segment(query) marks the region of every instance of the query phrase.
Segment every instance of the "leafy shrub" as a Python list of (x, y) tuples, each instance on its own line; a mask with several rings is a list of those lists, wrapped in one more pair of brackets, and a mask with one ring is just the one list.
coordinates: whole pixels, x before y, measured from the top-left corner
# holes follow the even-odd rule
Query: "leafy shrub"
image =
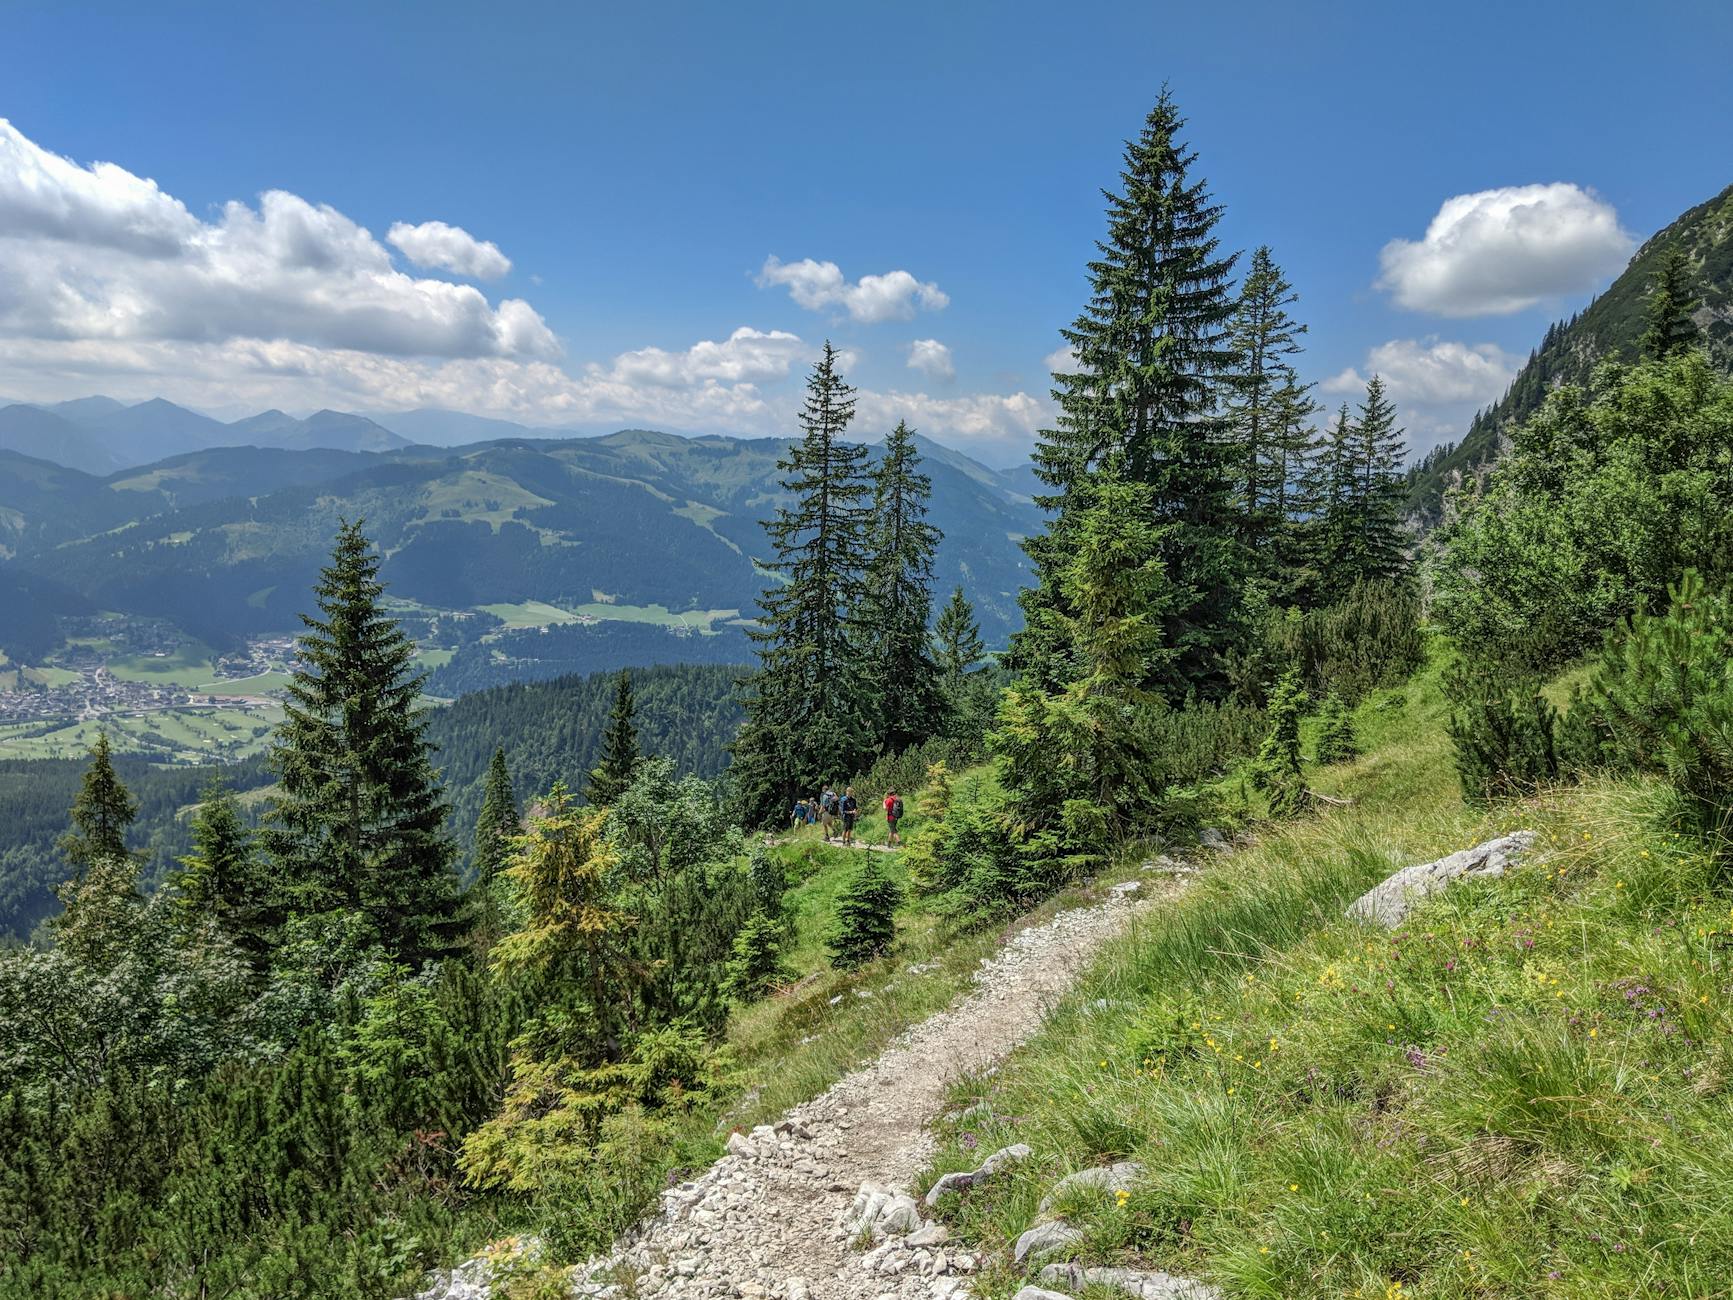
[(835, 927), (829, 941), (833, 966), (843, 970), (856, 969), (889, 950), (895, 936), (895, 913), (902, 901), (902, 888), (887, 875), (876, 854), (865, 853), (866, 860), (839, 899)]
[(1609, 363), (1597, 369), (1590, 391), (1572, 387), (1555, 392), (1536, 415), (1512, 432), (1512, 448), (1495, 469), (1484, 492), (1466, 495), (1440, 534), (1442, 545), (1434, 566), (1434, 614), (1459, 644), (1516, 672), (1543, 673), (1593, 648), (1622, 617), (1663, 605), (1668, 583), (1692, 566), (1717, 583), (1727, 578), (1733, 557), (1733, 482), (1725, 471), (1733, 436), (1733, 383), (1715, 374), (1706, 357), (1699, 353), (1631, 368)]

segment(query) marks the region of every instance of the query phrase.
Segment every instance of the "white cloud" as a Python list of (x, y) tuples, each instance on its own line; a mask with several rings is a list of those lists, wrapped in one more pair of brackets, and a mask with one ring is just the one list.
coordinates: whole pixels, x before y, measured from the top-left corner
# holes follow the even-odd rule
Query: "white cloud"
[(1382, 343), (1369, 350), (1363, 372), (1353, 366), (1321, 383), (1324, 392), (1350, 394), (1364, 391), (1367, 375), (1380, 374), (1394, 399), (1412, 402), (1471, 402), (1483, 404), (1499, 397), (1512, 381), (1521, 359), (1491, 343), (1472, 345), (1454, 341), (1406, 339)]
[(1394, 239), (1382, 249), (1378, 287), (1389, 291), (1402, 307), (1452, 317), (1510, 314), (1554, 297), (1588, 291), (1624, 266), (1637, 242), (1619, 224), (1615, 210), (1591, 192), (1569, 182), (1498, 188), (1446, 199), (1421, 240)]
[(344, 350), (400, 356), (553, 358), (560, 346), (538, 313), (522, 300), (507, 299), (495, 307), (475, 287), (408, 275), (393, 267), (390, 253), (370, 232), (336, 210), (282, 191), (267, 191), (254, 206), (231, 200), (214, 221), (200, 221), (153, 183), (110, 163), (85, 168), (43, 150), (0, 119), (0, 338), (215, 344), (236, 340), (284, 340)]
[(1043, 358), (1043, 367), (1048, 374), (1076, 374), (1081, 369), (1075, 348), (1070, 344), (1064, 344)]
[(1369, 375), (1380, 374), (1408, 432), (1411, 452), (1418, 455), (1441, 441), (1461, 438), (1474, 411), (1498, 399), (1508, 387), (1521, 364), (1521, 358), (1490, 343), (1473, 344), (1430, 338), (1423, 340), (1392, 340), (1370, 348), (1363, 366), (1349, 367), (1319, 384), (1322, 393), (1338, 395), (1352, 403), (1363, 395)]
[(623, 353), (608, 367), (591, 366), (590, 373), (626, 383), (647, 383), (664, 387), (716, 382), (735, 384), (763, 382), (785, 378), (795, 362), (805, 359), (809, 349), (795, 334), (774, 330), (767, 332), (740, 326), (723, 342), (701, 341), (682, 353), (651, 347)]
[(387, 232), (387, 241), (398, 248), (414, 265), (445, 270), (478, 279), (498, 279), (510, 271), (512, 263), (492, 241), (480, 241), (463, 229), (438, 221), (429, 221), (413, 226), (403, 222), (394, 223)]
[(923, 433), (966, 451), (981, 452), (1002, 460), (1009, 453), (1026, 451), (1037, 432), (1050, 416), (1047, 402), (1022, 391), (1007, 395), (975, 394), (936, 398), (923, 392), (877, 391), (862, 390), (857, 396), (856, 418), (853, 426), (859, 437), (878, 436), (902, 419)]
[(921, 339), (910, 343), (906, 364), (910, 368), (920, 371), (931, 378), (948, 381), (955, 378), (955, 367), (950, 347), (935, 339)]
[(768, 256), (756, 279), (760, 287), (786, 286), (794, 303), (813, 312), (841, 307), (853, 320), (867, 324), (914, 317), (916, 310), (943, 310), (950, 300), (935, 283), (918, 281), (911, 273), (899, 269), (880, 275), (866, 275), (851, 284), (835, 262), (806, 259), (786, 264), (773, 255)]

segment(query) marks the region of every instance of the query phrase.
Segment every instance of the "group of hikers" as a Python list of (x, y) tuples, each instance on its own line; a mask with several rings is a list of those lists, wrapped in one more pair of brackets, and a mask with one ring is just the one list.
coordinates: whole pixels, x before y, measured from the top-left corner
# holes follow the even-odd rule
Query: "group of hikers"
[[(861, 817), (861, 807), (852, 786), (847, 786), (839, 796), (828, 783), (818, 796), (797, 799), (791, 813), (791, 823), (794, 828), (816, 824), (821, 827), (824, 840), (829, 843), (840, 828), (840, 843), (846, 847), (853, 847), (855, 829)], [(903, 799), (893, 788), (885, 793), (883, 805), (887, 826), (887, 846), (896, 847), (901, 845), (898, 827), (904, 811)]]

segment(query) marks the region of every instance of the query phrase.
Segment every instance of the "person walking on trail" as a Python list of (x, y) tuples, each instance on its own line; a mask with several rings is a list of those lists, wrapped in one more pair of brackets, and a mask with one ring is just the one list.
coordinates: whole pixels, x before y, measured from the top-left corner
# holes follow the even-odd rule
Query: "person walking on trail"
[(893, 789), (887, 792), (884, 801), (884, 809), (887, 827), (887, 845), (891, 847), (900, 847), (901, 843), (898, 832), (898, 826), (904, 814), (904, 804), (900, 795)]
[(852, 787), (847, 787), (841, 800), (840, 807), (842, 822), (842, 842), (845, 847), (852, 847), (854, 830), (859, 814), (859, 804), (855, 797)]
[(833, 829), (838, 812), (839, 800), (833, 789), (827, 784), (820, 797), (820, 819), (823, 838), (827, 843), (832, 839)]
[(810, 810), (806, 799), (802, 797), (797, 800), (792, 810), (791, 819), (792, 826), (796, 829), (810, 823)]

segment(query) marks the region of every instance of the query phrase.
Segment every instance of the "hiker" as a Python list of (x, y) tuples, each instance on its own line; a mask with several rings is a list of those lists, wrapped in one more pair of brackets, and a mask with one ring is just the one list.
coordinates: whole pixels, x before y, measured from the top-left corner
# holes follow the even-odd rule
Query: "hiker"
[(859, 805), (851, 786), (846, 788), (840, 804), (842, 823), (842, 842), (845, 847), (852, 847), (854, 830), (859, 814)]
[(806, 819), (806, 825), (815, 825), (818, 821), (819, 797), (816, 793), (807, 800)]
[(827, 783), (820, 797), (820, 819), (823, 838), (827, 843), (831, 840), (838, 809), (838, 798)]
[(793, 808), (791, 816), (791, 826), (796, 829), (810, 823), (810, 810), (806, 799), (802, 797), (797, 800)]
[(904, 814), (903, 798), (893, 789), (887, 792), (884, 802), (884, 809), (887, 826), (887, 845), (891, 847), (899, 847), (901, 843), (898, 833), (898, 825)]

